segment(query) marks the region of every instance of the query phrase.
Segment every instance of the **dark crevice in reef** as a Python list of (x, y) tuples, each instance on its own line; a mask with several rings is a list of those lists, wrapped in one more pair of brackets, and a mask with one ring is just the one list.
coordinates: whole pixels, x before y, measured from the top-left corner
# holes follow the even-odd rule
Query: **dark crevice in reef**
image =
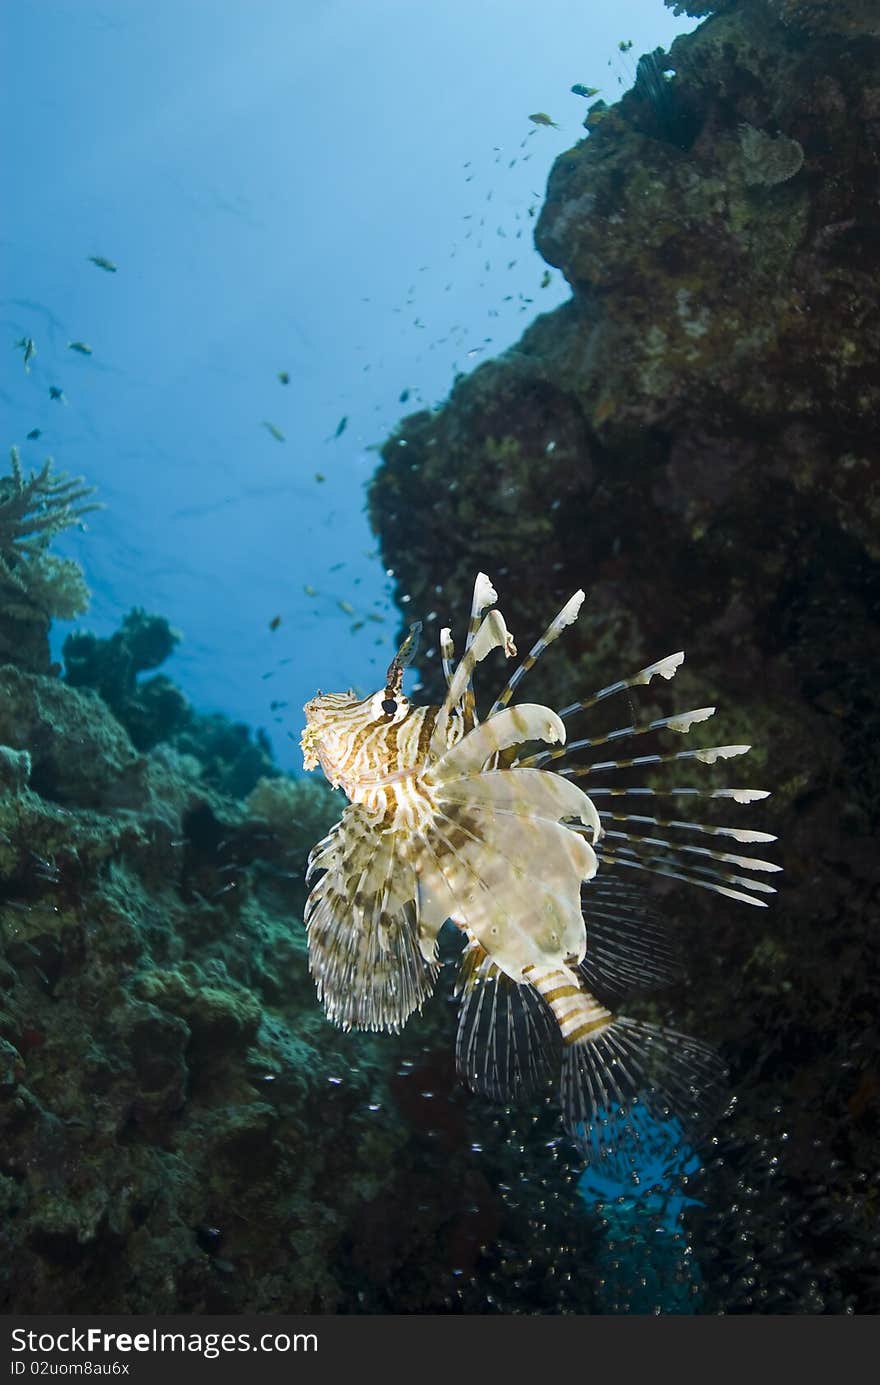
[[(681, 6), (691, 14), (715, 13), (653, 64), (653, 76), (591, 121), (589, 137), (557, 159), (536, 231), (537, 248), (569, 279), (572, 301), (537, 320), (513, 349), (459, 379), (443, 407), (406, 418), (386, 444), (370, 493), (371, 517), (408, 612), (436, 611), (436, 629), (467, 605), (476, 568), (493, 577), (511, 628), (525, 648), (574, 588), (588, 590), (580, 620), (529, 675), (528, 697), (563, 704), (677, 647), (688, 650), (676, 705), (717, 703), (720, 740), (753, 743), (753, 754), (725, 779), (773, 789), (759, 824), (780, 834), (781, 889), (766, 913), (669, 891), (660, 902), (688, 956), (689, 981), (675, 1014), (677, 1023), (716, 1041), (730, 1065), (737, 1107), (722, 1129), (690, 1220), (706, 1306), (727, 1311), (877, 1312), (877, 1141), (880, 1124), (876, 843), (880, 781), (874, 672), (880, 661), (880, 296), (880, 17), (868, 0), (736, 0)], [(422, 657), (419, 674), (434, 699), (443, 685), (438, 659)]]

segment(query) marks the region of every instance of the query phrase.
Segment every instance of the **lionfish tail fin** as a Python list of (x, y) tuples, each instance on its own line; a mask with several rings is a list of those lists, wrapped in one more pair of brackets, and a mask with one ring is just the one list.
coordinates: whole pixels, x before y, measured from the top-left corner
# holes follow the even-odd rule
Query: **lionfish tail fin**
[(565, 1126), (588, 1160), (618, 1179), (636, 1181), (658, 1167), (658, 1159), (670, 1164), (681, 1146), (696, 1141), (724, 1104), (725, 1068), (717, 1054), (708, 1045), (676, 1031), (609, 1015), (590, 1032), (563, 1048), (560, 1098)]

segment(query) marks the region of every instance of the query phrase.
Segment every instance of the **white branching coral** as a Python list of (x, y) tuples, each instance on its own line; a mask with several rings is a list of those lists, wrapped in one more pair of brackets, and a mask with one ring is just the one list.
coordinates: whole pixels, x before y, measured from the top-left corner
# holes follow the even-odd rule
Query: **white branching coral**
[(17, 448), (11, 448), (11, 474), (0, 478), (0, 602), (4, 614), (14, 620), (30, 620), (54, 617), (69, 619), (86, 609), (89, 594), (80, 567), (72, 560), (57, 557), (46, 552), (51, 540), (65, 529), (81, 524), (84, 516), (101, 506), (86, 502), (95, 489), (85, 484), (82, 477), (73, 478), (54, 470), (52, 460), (48, 459), (39, 471), (24, 476)]

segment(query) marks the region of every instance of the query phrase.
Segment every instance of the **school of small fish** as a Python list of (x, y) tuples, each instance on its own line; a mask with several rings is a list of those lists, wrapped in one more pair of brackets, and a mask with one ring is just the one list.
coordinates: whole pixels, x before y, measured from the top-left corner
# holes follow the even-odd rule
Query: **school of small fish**
[[(686, 733), (715, 712), (703, 707), (567, 742), (566, 722), (617, 694), (674, 675), (685, 655), (676, 652), (560, 710), (511, 700), (522, 679), (543, 652), (577, 617), (585, 593), (576, 591), (508, 680), (481, 722), (477, 712), (472, 675), (495, 648), (512, 658), (517, 652), (488, 576), (477, 575), (464, 654), (455, 667), (450, 629), (439, 637), (448, 693), (442, 706), (413, 706), (402, 691), (404, 670), (415, 654), (416, 624), (388, 669), (385, 687), (364, 698), (350, 692), (321, 694), (307, 703), (301, 743), (306, 770), (317, 768), (350, 799), (339, 821), (311, 853), (306, 880), (321, 874), (305, 906), (310, 968), (328, 1018), (345, 1029), (398, 1031), (431, 994), (439, 973), (437, 935), (448, 920), (464, 935), (457, 987), (460, 1003), (456, 1056), (459, 1073), (472, 1088), (500, 1101), (516, 1100), (556, 1076), (564, 1125), (586, 1155), (632, 1165), (640, 1136), (635, 1106), (693, 1129), (722, 1085), (720, 1062), (708, 1046), (681, 1033), (625, 1018), (616, 1007), (629, 993), (667, 983), (676, 973), (674, 956), (656, 919), (626, 877), (656, 873), (762, 908), (774, 890), (761, 876), (782, 869), (771, 861), (693, 844), (691, 836), (723, 836), (742, 844), (774, 841), (770, 833), (641, 813), (645, 801), (701, 797), (747, 804), (768, 794), (751, 788), (657, 789), (627, 783), (630, 770), (678, 762), (710, 764), (746, 753), (747, 745), (724, 745), (585, 763), (571, 756), (656, 732)], [(576, 781), (589, 779), (589, 797)]]

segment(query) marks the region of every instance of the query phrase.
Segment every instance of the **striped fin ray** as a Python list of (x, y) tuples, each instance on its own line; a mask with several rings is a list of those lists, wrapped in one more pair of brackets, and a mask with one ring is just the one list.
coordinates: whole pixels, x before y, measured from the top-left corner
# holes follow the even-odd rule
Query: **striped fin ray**
[[(616, 771), (645, 766), (653, 766), (687, 760), (695, 760), (708, 765), (713, 765), (720, 759), (733, 758), (749, 752), (751, 745), (736, 745), (717, 746), (662, 754), (651, 754), (635, 757), (596, 762), (586, 766), (564, 767), (553, 772), (567, 778), (584, 778), (597, 771)], [(765, 795), (766, 791), (749, 790), (748, 793)], [(718, 794), (744, 791), (727, 791), (718, 790)], [(515, 763), (524, 765), (529, 762), (524, 760)]]
[(440, 652), (445, 681), (448, 689), (451, 685), (454, 671), (454, 645), (450, 627), (442, 627), (440, 634)]
[[(730, 837), (742, 844), (757, 843), (769, 843), (778, 839), (775, 835), (764, 831), (706, 824), (692, 821), (672, 819), (662, 819), (654, 816), (634, 814), (623, 814), (600, 810), (599, 817), (606, 822), (633, 823), (660, 828), (697, 832), (705, 835)], [(749, 863), (754, 869), (777, 870), (782, 869), (773, 863), (753, 861), (750, 857)], [(688, 851), (705, 853), (706, 849), (689, 846), (677, 846), (676, 849)], [(721, 857), (741, 864), (743, 860), (733, 857)]]
[(310, 893), (305, 908), (310, 970), (329, 1019), (341, 1027), (397, 1032), (433, 991), (440, 967), (424, 958), (420, 942), (419, 885), (410, 862), (393, 849), (393, 833), (378, 834), (362, 809), (350, 804), (310, 865), (313, 870), (322, 869), (326, 872)]
[[(614, 840), (625, 842), (629, 848), (639, 851), (646, 847), (657, 848), (675, 858), (683, 858), (690, 864), (688, 857), (697, 856), (755, 871), (775, 873), (781, 871), (782, 867), (775, 863), (760, 858), (741, 855), (686, 843), (673, 842), (666, 838), (637, 835), (612, 829), (606, 829), (603, 835), (603, 840), (611, 851), (610, 842)], [(772, 892), (768, 886), (767, 892)]]
[(464, 701), (467, 690), (471, 688), (474, 669), (495, 648), (502, 648), (507, 657), (515, 656), (516, 648), (500, 612), (493, 608), (483, 619), (469, 649), (465, 652), (450, 681), (445, 700), (437, 716), (430, 750), (436, 755), (442, 755), (447, 746), (447, 730), (451, 713)]
[(641, 870), (709, 890), (757, 907), (767, 907), (766, 902), (731, 886), (743, 886), (757, 893), (775, 894), (775, 889), (763, 882), (735, 874), (694, 866), (689, 870), (684, 869), (671, 857), (642, 855), (632, 846), (612, 850), (600, 845), (598, 849), (603, 868), (618, 867)]
[(673, 797), (694, 797), (718, 799), (728, 799), (745, 804), (765, 799), (770, 796), (770, 791), (745, 788), (702, 789), (687, 787), (671, 787), (667, 789), (644, 787), (611, 787), (590, 785), (590, 798), (637, 796), (656, 798)]
[[(470, 651), (478, 632), (484, 610), (497, 603), (497, 594), (489, 578), (479, 571), (475, 580), (465, 648), (465, 656)], [(469, 730), (478, 723), (473, 685), (473, 670), (471, 670), (463, 696), (462, 712), (465, 732)]]
[(634, 1021), (624, 1017), (610, 1017), (604, 1025), (582, 1041), (564, 1047), (560, 1091), (564, 1124), (588, 1160), (616, 1179), (637, 1178), (651, 1166), (653, 1149), (658, 1144), (696, 1139), (724, 1102), (725, 1067), (711, 1047), (676, 1031)]
[(649, 684), (655, 676), (660, 676), (667, 680), (671, 679), (684, 661), (685, 655), (683, 651), (678, 651), (643, 668), (629, 678), (619, 680), (603, 688), (589, 698), (580, 700), (560, 710), (559, 714), (563, 721), (580, 711), (589, 709), (611, 696), (632, 688)]
[(516, 1100), (541, 1088), (559, 1069), (561, 1042), (558, 1028), (549, 1009), (530, 985), (515, 983), (495, 966), (483, 948), (472, 939), (462, 956), (457, 989), (461, 996), (456, 1043), (456, 1065), (459, 1074), (471, 1089), (501, 1103)]
[(489, 718), (508, 705), (513, 694), (527, 672), (532, 668), (546, 648), (561, 634), (564, 629), (575, 621), (585, 597), (584, 590), (578, 590), (556, 615), (543, 634), (508, 680), (489, 712)]
[(483, 613), (487, 608), (496, 604), (497, 600), (497, 593), (486, 574), (478, 572), (474, 585), (471, 608), (465, 646), (465, 654), (471, 648), (482, 621)]
[(658, 730), (668, 729), (685, 735), (694, 724), (707, 720), (715, 714), (715, 707), (704, 707), (654, 719), (646, 723), (633, 723), (595, 738), (582, 738), (568, 743), (558, 750), (541, 752), (516, 762), (520, 766), (540, 767), (550, 762), (567, 756), (577, 750), (591, 749), (618, 741), (648, 734)]

